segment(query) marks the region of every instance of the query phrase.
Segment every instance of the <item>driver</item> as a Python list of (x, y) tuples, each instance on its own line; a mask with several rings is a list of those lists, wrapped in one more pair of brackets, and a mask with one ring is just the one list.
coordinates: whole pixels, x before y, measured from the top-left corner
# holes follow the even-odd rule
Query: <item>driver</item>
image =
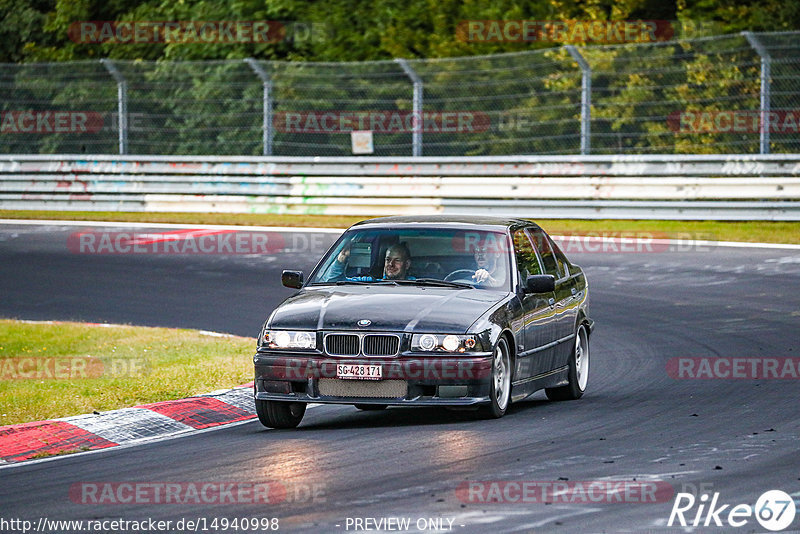
[(498, 267), (498, 256), (496, 251), (490, 251), (486, 245), (475, 247), (474, 253), (474, 257), (476, 268), (472, 278), (476, 284), (496, 287), (502, 285), (505, 279), (505, 274), (503, 269)]
[(411, 265), (411, 261), (410, 252), (405, 242), (401, 242), (390, 246), (387, 250), (385, 258), (383, 279), (408, 279), (407, 272)]
[[(397, 280), (404, 279), (413, 280), (416, 278), (408, 276), (408, 271), (411, 265), (411, 257), (409, 249), (405, 242), (400, 242), (392, 245), (387, 249), (384, 260), (384, 266), (383, 277), (377, 280)], [(349, 281), (363, 281), (368, 282), (376, 280), (373, 276), (344, 277), (345, 267), (350, 254), (350, 247), (345, 247), (338, 255), (336, 259), (333, 263), (326, 277), (326, 281), (331, 281), (344, 278)]]

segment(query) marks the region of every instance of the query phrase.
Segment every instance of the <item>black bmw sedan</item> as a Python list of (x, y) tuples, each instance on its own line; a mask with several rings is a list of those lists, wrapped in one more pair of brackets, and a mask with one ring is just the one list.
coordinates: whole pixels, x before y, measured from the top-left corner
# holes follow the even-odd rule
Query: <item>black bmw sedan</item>
[(364, 411), (394, 406), (474, 407), (483, 417), (502, 418), (511, 402), (520, 400), (543, 388), (551, 400), (579, 399), (587, 387), (589, 364), (589, 339), (594, 324), (588, 314), (588, 284), (582, 268), (570, 262), (540, 226), (525, 220), (481, 217), (387, 217), (360, 222), (345, 231), (306, 278), (301, 271), (283, 271), (282, 285), (299, 290), (271, 312), (259, 335), (255, 363), (255, 404), (261, 424), (275, 428), (294, 428), (301, 422), (308, 403), (351, 404)]

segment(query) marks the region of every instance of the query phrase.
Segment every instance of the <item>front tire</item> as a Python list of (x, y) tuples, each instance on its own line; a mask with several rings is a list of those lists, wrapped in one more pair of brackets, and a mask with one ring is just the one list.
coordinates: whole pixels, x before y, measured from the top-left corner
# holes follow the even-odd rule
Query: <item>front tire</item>
[(266, 427), (280, 429), (285, 429), (296, 428), (303, 418), (306, 408), (306, 403), (259, 400), (255, 400), (256, 411), (260, 422)]
[(557, 401), (568, 400), (576, 400), (582, 397), (588, 384), (589, 362), (589, 344), (588, 335), (585, 326), (581, 325), (576, 332), (574, 350), (569, 362), (568, 379), (568, 384), (564, 386), (553, 388), (546, 388), (545, 392), (548, 399)]
[(501, 337), (498, 342), (494, 350), (492, 366), (492, 375), (490, 387), (490, 404), (483, 406), (479, 409), (479, 415), (484, 418), (499, 418), (504, 416), (510, 403), (511, 381), (512, 371), (510, 353), (505, 337)]

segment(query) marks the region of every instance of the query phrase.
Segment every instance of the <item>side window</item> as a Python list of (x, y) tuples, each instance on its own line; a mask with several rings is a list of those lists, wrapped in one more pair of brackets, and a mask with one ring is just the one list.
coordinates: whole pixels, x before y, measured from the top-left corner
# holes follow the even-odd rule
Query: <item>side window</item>
[(566, 277), (570, 276), (569, 262), (564, 254), (561, 250), (556, 242), (551, 240), (555, 253), (557, 263), (559, 270), (565, 278)]
[(549, 240), (541, 230), (537, 229), (529, 229), (530, 236), (534, 244), (539, 251), (546, 274), (550, 274), (554, 275), (556, 279), (560, 279), (562, 275), (558, 268), (556, 257), (551, 244)]
[(514, 232), (513, 236), (516, 259), (521, 281), (525, 281), (528, 275), (535, 275), (542, 274), (541, 268), (537, 254), (524, 230), (521, 229)]

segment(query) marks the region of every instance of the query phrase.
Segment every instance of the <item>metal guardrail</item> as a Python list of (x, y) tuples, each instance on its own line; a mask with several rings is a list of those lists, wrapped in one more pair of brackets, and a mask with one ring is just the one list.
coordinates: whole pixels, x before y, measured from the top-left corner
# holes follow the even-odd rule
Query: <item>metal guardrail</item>
[(734, 156), (713, 155), (583, 156), (425, 157), (415, 158), (349, 157), (343, 158), (151, 156), (0, 155), (0, 209), (212, 212), (372, 215), (393, 214), (492, 214), (538, 218), (622, 218), (750, 220), (800, 220), (800, 155)]

